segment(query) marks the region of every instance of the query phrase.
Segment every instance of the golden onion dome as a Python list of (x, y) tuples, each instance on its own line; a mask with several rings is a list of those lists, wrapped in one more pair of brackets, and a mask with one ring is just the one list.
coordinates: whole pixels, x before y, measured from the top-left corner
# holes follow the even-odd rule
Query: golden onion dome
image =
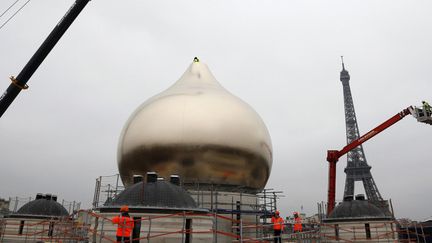
[(162, 177), (168, 177), (173, 174), (179, 174), (184, 184), (198, 183), (217, 186), (250, 188), (256, 190), (263, 189), (268, 179), (272, 164), (272, 149), (270, 137), (267, 128), (258, 114), (246, 103), (229, 92), (221, 86), (211, 73), (207, 66), (195, 59), (180, 79), (169, 88), (161, 93), (151, 98), (138, 107), (126, 123), (121, 134), (118, 150), (118, 165), (121, 178), (126, 186), (131, 185), (133, 175), (144, 175), (148, 172), (155, 171)]

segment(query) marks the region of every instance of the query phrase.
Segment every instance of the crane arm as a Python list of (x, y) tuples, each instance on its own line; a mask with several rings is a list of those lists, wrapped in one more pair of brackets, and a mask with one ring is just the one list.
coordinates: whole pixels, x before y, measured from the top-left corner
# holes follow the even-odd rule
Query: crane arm
[(327, 150), (327, 160), (329, 163), (329, 178), (328, 193), (327, 216), (333, 211), (335, 204), (336, 177), (336, 164), (340, 157), (341, 157), (352, 150), (370, 139), (402, 119), (406, 116), (414, 113), (413, 107), (410, 106), (392, 117), (359, 138), (353, 141), (340, 150)]
[(412, 106), (410, 106), (392, 117), (373, 129), (359, 138), (353, 141), (349, 144), (344, 147), (339, 151), (333, 150), (329, 150), (328, 153), (328, 157), (327, 159), (328, 161), (336, 159), (336, 161), (341, 157), (352, 150), (370, 139), (375, 136), (389, 127), (393, 125), (402, 119), (406, 116), (412, 114), (413, 109)]
[(23, 69), (16, 78), (12, 76), (11, 78), (10, 78), (12, 82), (4, 93), (0, 97), (0, 117), (1, 117), (21, 91), (28, 88), (27, 82), (40, 65), (76, 18), (84, 8), (90, 0), (76, 0), (74, 4), (70, 8), (64, 16), (41, 45), (39, 48), (31, 58)]

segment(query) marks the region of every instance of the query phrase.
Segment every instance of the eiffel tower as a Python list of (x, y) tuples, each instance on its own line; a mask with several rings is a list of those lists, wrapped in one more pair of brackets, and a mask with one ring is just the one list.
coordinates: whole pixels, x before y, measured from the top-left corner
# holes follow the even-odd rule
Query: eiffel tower
[[(355, 181), (362, 181), (368, 201), (384, 201), (375, 183), (370, 171), (371, 167), (367, 163), (362, 144), (351, 151), (347, 153), (347, 166), (344, 171), (346, 174), (346, 179), (344, 193), (344, 199), (348, 196), (354, 196)], [(344, 65), (343, 58), (342, 56), (342, 70), (340, 73), (340, 79), (342, 83), (344, 96), (345, 120), (346, 126), (347, 145), (360, 137), (354, 106), (349, 83), (350, 76)]]

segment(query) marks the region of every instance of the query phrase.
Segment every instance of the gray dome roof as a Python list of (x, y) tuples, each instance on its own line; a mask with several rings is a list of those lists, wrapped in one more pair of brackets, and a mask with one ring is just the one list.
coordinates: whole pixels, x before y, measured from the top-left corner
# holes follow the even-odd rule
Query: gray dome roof
[(370, 202), (366, 200), (353, 200), (349, 201), (344, 201), (335, 207), (333, 211), (325, 221), (343, 221), (372, 220), (391, 219), (391, 216), (386, 216), (383, 211), (376, 206)]
[(9, 216), (14, 217), (32, 217), (41, 218), (60, 217), (69, 215), (68, 211), (60, 204), (54, 200), (50, 199), (40, 198), (41, 199), (36, 199), (25, 204), (15, 213)]
[(136, 209), (182, 210), (199, 210), (193, 198), (181, 187), (169, 182), (157, 180), (159, 181), (143, 183), (142, 181), (132, 185), (123, 191), (115, 198), (111, 202), (107, 202), (104, 206), (99, 209), (102, 211), (111, 211), (109, 208), (118, 210), (122, 205), (128, 205), (131, 210)]

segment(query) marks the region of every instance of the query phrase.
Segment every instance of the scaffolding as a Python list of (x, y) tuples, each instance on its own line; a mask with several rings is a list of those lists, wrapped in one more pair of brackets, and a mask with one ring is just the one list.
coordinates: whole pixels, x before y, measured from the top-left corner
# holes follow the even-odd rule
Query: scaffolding
[(97, 208), (113, 200), (120, 192), (124, 190), (124, 187), (120, 180), (120, 176), (119, 174), (115, 174), (113, 175), (103, 176), (99, 176), (96, 180), (94, 195), (92, 205), (93, 208)]
[[(226, 190), (220, 189), (220, 185), (193, 183), (184, 187), (196, 201), (198, 207), (201, 208), (207, 209), (211, 212), (225, 214), (230, 214), (235, 215), (239, 213), (246, 214), (257, 214), (264, 220), (272, 216), (277, 207), (277, 200), (284, 196), (282, 191), (276, 191), (273, 189), (264, 189), (260, 192), (255, 192), (248, 188), (231, 186)], [(125, 188), (121, 182), (119, 173), (113, 175), (101, 176), (96, 179), (95, 189), (92, 206), (95, 209), (106, 204), (114, 199), (118, 194), (122, 192)], [(232, 199), (229, 201), (220, 200), (221, 196)], [(239, 205), (241, 209), (237, 209)]]
[[(140, 216), (140, 225), (142, 225), (139, 238), (145, 242), (169, 235), (183, 235), (182, 243), (186, 234), (197, 235), (194, 240), (206, 234), (209, 239), (197, 242), (273, 242), (273, 232), (272, 225), (269, 220), (278, 207), (278, 200), (283, 196), (282, 192), (271, 189), (265, 189), (259, 192), (252, 192), (249, 188), (239, 187), (223, 187), (219, 185), (192, 183), (184, 186), (200, 208), (208, 209), (208, 213), (199, 217), (211, 218), (213, 225), (196, 231), (183, 228), (187, 223), (181, 224), (178, 229), (156, 229), (155, 225), (158, 221), (165, 220), (172, 222), (180, 219), (185, 222), (186, 218), (194, 214), (187, 212), (168, 215), (146, 215)], [(107, 217), (96, 213), (97, 208), (114, 199), (124, 188), (118, 174), (109, 176), (101, 176), (96, 179), (95, 193), (93, 203), (93, 211), (79, 211), (85, 212), (87, 219), (78, 225), (87, 225), (88, 238), (114, 242), (112, 224)], [(303, 220), (303, 232), (293, 233), (293, 221), (285, 221), (285, 229), (282, 235), (283, 242), (299, 242), (303, 243), (326, 242), (332, 242), (336, 240), (335, 236), (323, 231), (325, 227), (333, 227), (332, 225), (320, 223), (326, 216), (326, 203), (322, 202), (318, 204), (318, 212), (315, 220)], [(383, 230), (383, 225), (371, 225), (370, 230), (379, 234), (372, 235), (368, 242), (374, 241), (395, 242), (414, 242), (423, 243), (422, 239), (427, 238), (428, 234), (408, 228), (409, 235), (404, 227), (388, 227)], [(337, 231), (353, 233), (354, 238), (348, 234), (339, 236), (336, 242), (361, 242), (364, 227), (353, 227), (345, 228), (341, 226)], [(386, 237), (393, 233), (401, 237), (395, 237), (390, 241)], [(399, 225), (398, 221), (389, 221), (395, 225)], [(405, 239), (403, 235), (408, 236), (409, 240)], [(98, 225), (94, 225), (96, 219)]]
[[(240, 186), (232, 186), (194, 182), (182, 185), (189, 193), (196, 203), (198, 208), (206, 209), (211, 213), (232, 219), (232, 224), (223, 226), (216, 216), (215, 218), (216, 228), (228, 231), (232, 234), (240, 235), (239, 223), (241, 219), (245, 224), (258, 225), (252, 233), (249, 229), (242, 233), (252, 235), (256, 238), (261, 237), (269, 237), (272, 233), (272, 229), (268, 227), (270, 220), (277, 208), (277, 202), (279, 198), (283, 197), (282, 191), (277, 191), (273, 189), (264, 189), (259, 192), (253, 189)], [(113, 200), (124, 188), (121, 182), (119, 173), (114, 175), (101, 176), (96, 179), (94, 196), (92, 205), (95, 210)], [(229, 226), (230, 230), (226, 230)]]
[[(257, 231), (264, 228), (271, 231), (271, 225), (253, 224), (214, 213), (204, 213), (198, 214), (190, 212), (180, 212), (173, 214), (158, 215), (152, 214), (143, 214), (138, 218), (134, 217), (135, 225), (139, 225), (135, 234), (134, 241), (147, 242), (158, 242), (168, 238), (177, 242), (204, 242), (208, 243), (227, 242), (256, 243), (273, 242), (273, 235), (255, 237), (247, 233)], [(116, 242), (115, 235), (116, 226), (112, 224), (111, 219), (105, 215), (99, 214), (89, 210), (79, 210), (69, 216), (55, 220), (48, 219), (27, 223), (21, 226), (20, 219), (0, 219), (0, 242), (19, 241), (35, 242), (39, 241), (60, 242)], [(282, 242), (313, 243), (338, 242), (381, 242), (404, 243), (412, 242), (425, 243), (431, 236), (423, 226), (414, 222), (408, 225), (404, 225), (397, 221), (391, 222), (399, 226), (395, 228), (389, 228), (389, 232), (382, 231), (386, 224), (371, 226), (370, 231), (379, 233), (367, 238), (364, 234), (364, 228), (356, 227), (338, 227), (339, 232), (346, 232), (354, 236), (344, 237), (342, 233), (338, 236), (325, 234), (321, 229), (325, 225), (318, 224), (316, 228), (305, 227), (305, 231), (296, 233), (286, 230), (282, 233)], [(210, 224), (187, 226), (187, 220), (192, 217), (206, 219), (210, 222), (223, 221), (233, 225), (231, 232), (218, 229), (215, 223)], [(178, 224), (167, 227), (158, 227), (158, 225), (165, 225), (168, 222), (179, 222)], [(400, 236), (393, 239), (388, 234), (396, 234)]]

